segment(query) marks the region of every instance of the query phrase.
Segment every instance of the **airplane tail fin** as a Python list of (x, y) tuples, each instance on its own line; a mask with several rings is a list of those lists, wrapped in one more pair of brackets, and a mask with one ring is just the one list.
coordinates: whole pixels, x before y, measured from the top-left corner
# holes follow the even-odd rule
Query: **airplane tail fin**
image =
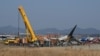
[(74, 38), (73, 34), (77, 26), (76, 24), (73, 29), (71, 31), (68, 36), (69, 38), (68, 42), (72, 43), (69, 41), (75, 41), (79, 44), (81, 44), (80, 40), (79, 42), (76, 38)]
[(72, 36), (74, 31), (75, 31), (75, 30), (77, 26), (78, 25), (75, 25), (71, 32), (70, 32), (68, 36)]

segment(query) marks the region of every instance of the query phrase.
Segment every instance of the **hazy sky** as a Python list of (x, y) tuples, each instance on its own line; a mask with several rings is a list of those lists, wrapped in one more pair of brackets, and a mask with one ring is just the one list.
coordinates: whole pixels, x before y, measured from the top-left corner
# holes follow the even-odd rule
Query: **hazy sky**
[[(51, 28), (63, 29), (67, 29), (72, 27), (76, 24), (79, 26), (77, 27), (84, 28), (88, 28), (92, 27), (93, 28), (100, 29), (100, 0), (0, 0), (0, 27), (4, 26), (8, 26), (9, 25), (17, 27), (18, 25), (18, 8), (21, 4), (23, 6), (26, 12), (28, 17), (31, 22), (32, 25), (34, 29), (38, 29)], [(24, 26), (23, 22), (21, 18), (21, 15), (20, 17), (20, 27), (23, 28), (24, 28)]]

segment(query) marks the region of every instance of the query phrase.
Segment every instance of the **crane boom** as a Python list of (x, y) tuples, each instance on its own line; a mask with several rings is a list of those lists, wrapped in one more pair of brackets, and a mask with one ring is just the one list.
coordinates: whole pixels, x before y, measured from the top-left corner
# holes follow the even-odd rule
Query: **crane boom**
[(31, 39), (32, 42), (37, 41), (37, 38), (35, 34), (34, 30), (33, 30), (29, 20), (25, 12), (23, 7), (21, 6), (19, 6), (18, 9), (21, 15), (24, 22), (25, 26), (28, 31), (30, 35)]

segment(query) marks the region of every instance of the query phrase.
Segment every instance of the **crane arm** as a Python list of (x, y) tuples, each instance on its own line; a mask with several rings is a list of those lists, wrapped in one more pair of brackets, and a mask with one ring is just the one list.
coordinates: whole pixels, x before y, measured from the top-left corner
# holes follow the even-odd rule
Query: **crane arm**
[(18, 9), (21, 15), (24, 22), (25, 26), (30, 34), (31, 38), (31, 40), (32, 42), (37, 41), (37, 38), (33, 29), (32, 28), (32, 27), (26, 14), (23, 7), (21, 6), (19, 6)]

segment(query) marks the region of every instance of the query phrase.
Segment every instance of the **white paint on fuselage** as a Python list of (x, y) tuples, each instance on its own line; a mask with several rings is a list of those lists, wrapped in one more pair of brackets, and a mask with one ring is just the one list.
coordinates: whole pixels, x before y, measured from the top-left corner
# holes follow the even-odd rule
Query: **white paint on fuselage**
[(68, 35), (64, 35), (66, 36), (62, 36), (57, 39), (59, 40), (64, 40), (68, 38)]

